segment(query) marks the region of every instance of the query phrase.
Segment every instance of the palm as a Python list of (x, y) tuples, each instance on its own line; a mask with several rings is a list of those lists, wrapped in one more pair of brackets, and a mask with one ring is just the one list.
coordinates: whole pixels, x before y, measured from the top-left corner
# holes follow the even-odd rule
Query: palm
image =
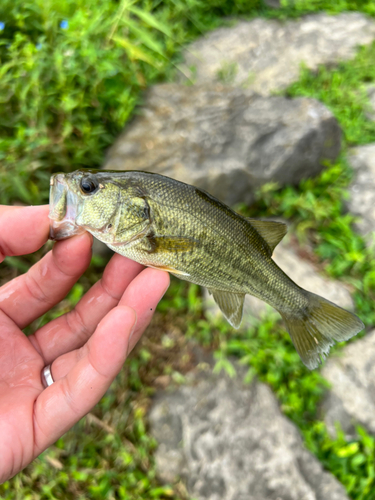
[[(128, 352), (132, 349), (149, 322), (157, 304), (169, 283), (168, 275), (160, 271), (148, 269), (115, 254), (107, 266), (101, 280), (92, 287), (72, 311), (54, 320), (27, 338), (21, 330), (44, 313), (63, 298), (90, 263), (91, 237), (87, 234), (61, 242), (28, 272), (0, 288), (0, 422), (0, 482), (15, 474), (64, 433), (96, 404), (120, 369)], [(2, 207), (0, 211), (0, 256), (33, 252), (45, 242), (48, 232), (47, 207), (35, 207), (11, 209)], [(41, 380), (41, 371), (46, 364), (51, 364), (55, 383), (44, 390)], [(14, 238), (15, 227), (22, 238)]]
[[(40, 378), (40, 373), (44, 365), (43, 360), (29, 341), (25, 338), (23, 343), (11, 342), (1, 350), (0, 359), (0, 364), (2, 372), (0, 383), (0, 420), (2, 424), (0, 430), (0, 441), (2, 449), (2, 460), (9, 471), (5, 471), (5, 477), (20, 469), (32, 460), (35, 455), (33, 438), (34, 434), (33, 417), (34, 403), (43, 389)], [(20, 337), (23, 333), (13, 324), (14, 338)], [(20, 454), (17, 450), (23, 450)]]

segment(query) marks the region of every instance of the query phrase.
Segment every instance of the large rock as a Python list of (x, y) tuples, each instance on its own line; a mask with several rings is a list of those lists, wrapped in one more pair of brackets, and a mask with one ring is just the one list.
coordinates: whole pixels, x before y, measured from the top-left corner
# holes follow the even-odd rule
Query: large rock
[[(278, 245), (274, 251), (273, 258), (280, 268), (294, 281), (300, 286), (329, 300), (344, 308), (353, 310), (354, 306), (349, 290), (341, 283), (323, 276), (311, 262), (300, 257), (287, 240)], [(258, 319), (267, 312), (273, 309), (262, 301), (252, 296), (247, 295), (245, 299), (243, 320), (241, 326), (244, 328), (251, 327), (254, 323), (254, 318)], [(211, 296), (205, 290), (204, 297), (204, 306), (206, 313), (209, 317), (214, 317), (222, 314)]]
[(353, 214), (358, 216), (358, 220), (356, 224), (358, 230), (370, 243), (373, 238), (373, 234), (375, 230), (375, 144), (370, 144), (353, 149), (349, 157), (349, 161), (355, 172), (355, 176), (350, 188), (350, 198), (348, 202), (349, 211)]
[(335, 423), (339, 422), (344, 431), (350, 436), (355, 435), (355, 426), (359, 424), (375, 435), (375, 329), (363, 338), (349, 344), (336, 356), (331, 357), (324, 365), (322, 374), (331, 383), (331, 389), (323, 405), (324, 419), (331, 434), (335, 436)]
[(190, 87), (167, 84), (154, 87), (149, 92), (144, 106), (140, 113), (110, 149), (104, 168), (119, 170), (141, 170), (157, 172), (200, 187), (229, 204), (240, 202), (250, 203), (253, 199), (255, 188), (267, 182), (274, 181), (280, 184), (297, 184), (302, 178), (315, 175), (321, 171), (323, 160), (334, 160), (339, 153), (341, 133), (337, 121), (328, 109), (316, 100), (307, 98), (289, 99), (282, 97), (261, 97), (245, 90), (228, 88), (217, 85)]
[(206, 375), (203, 379), (197, 380), (190, 386), (182, 386), (174, 393), (162, 393), (155, 399), (150, 415), (151, 431), (159, 443), (156, 453), (156, 461), (158, 472), (162, 480), (171, 482), (180, 477), (184, 480), (190, 497), (200, 500), (348, 500), (343, 488), (332, 475), (324, 471), (318, 461), (304, 448), (299, 433), (292, 423), (281, 414), (277, 402), (270, 389), (265, 385), (255, 382), (251, 385), (243, 385), (238, 378), (233, 380), (223, 375)]
[(264, 2), (268, 7), (277, 9), (281, 8), (280, 0), (264, 0)]
[(355, 56), (357, 46), (371, 43), (375, 38), (375, 22), (362, 14), (352, 12), (333, 16), (322, 13), (284, 22), (276, 20), (257, 19), (247, 22), (240, 22), (234, 27), (217, 29), (190, 45), (185, 52), (185, 62), (182, 66), (182, 74), (195, 83), (203, 83), (219, 81), (245, 86), (265, 95), (273, 91), (283, 89), (298, 79), (302, 62), (310, 69), (317, 69), (320, 64), (334, 64), (340, 60), (349, 59)]
[(367, 96), (368, 102), (366, 108), (367, 108), (365, 112), (367, 118), (372, 121), (375, 121), (375, 86), (374, 84), (370, 84), (365, 87), (365, 91)]

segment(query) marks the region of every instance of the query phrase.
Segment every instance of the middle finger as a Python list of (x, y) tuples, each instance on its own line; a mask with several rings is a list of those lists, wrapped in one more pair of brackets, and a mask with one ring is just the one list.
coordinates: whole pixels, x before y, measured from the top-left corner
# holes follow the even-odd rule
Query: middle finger
[(96, 329), (97, 325), (110, 310), (117, 305), (129, 283), (142, 271), (143, 266), (122, 256), (115, 254), (105, 268), (102, 278), (85, 294), (72, 311), (57, 318), (41, 328), (34, 335), (29, 337), (34, 346), (44, 358), (45, 362), (49, 363), (60, 355), (82, 346)]
[(18, 277), (1, 287), (0, 292), (0, 308), (7, 316), (13, 320), (20, 329), (26, 326), (49, 310), (53, 306), (62, 300), (90, 264), (92, 237), (87, 232), (82, 235), (65, 240), (55, 244), (52, 251), (48, 252), (41, 260), (34, 265), (24, 274)]

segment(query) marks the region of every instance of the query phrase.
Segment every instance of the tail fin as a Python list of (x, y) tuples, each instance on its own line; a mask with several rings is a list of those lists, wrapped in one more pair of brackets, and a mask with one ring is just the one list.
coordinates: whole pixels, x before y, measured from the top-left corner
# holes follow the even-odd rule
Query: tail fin
[(325, 359), (329, 352), (330, 348), (335, 342), (339, 342), (347, 340), (354, 336), (364, 328), (364, 324), (358, 317), (325, 299), (312, 293), (306, 291), (309, 302), (308, 308), (300, 316), (288, 315), (284, 312), (279, 311), (285, 321), (290, 335), (294, 345), (304, 364), (311, 370), (315, 368)]

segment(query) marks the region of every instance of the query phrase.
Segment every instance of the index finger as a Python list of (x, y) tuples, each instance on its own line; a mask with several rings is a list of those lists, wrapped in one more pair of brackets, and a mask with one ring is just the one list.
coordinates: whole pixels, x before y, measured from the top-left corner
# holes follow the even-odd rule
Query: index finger
[(42, 206), (16, 207), (0, 206), (0, 262), (2, 262), (6, 256), (24, 255), (38, 250), (48, 239), (49, 232), (48, 205)]

